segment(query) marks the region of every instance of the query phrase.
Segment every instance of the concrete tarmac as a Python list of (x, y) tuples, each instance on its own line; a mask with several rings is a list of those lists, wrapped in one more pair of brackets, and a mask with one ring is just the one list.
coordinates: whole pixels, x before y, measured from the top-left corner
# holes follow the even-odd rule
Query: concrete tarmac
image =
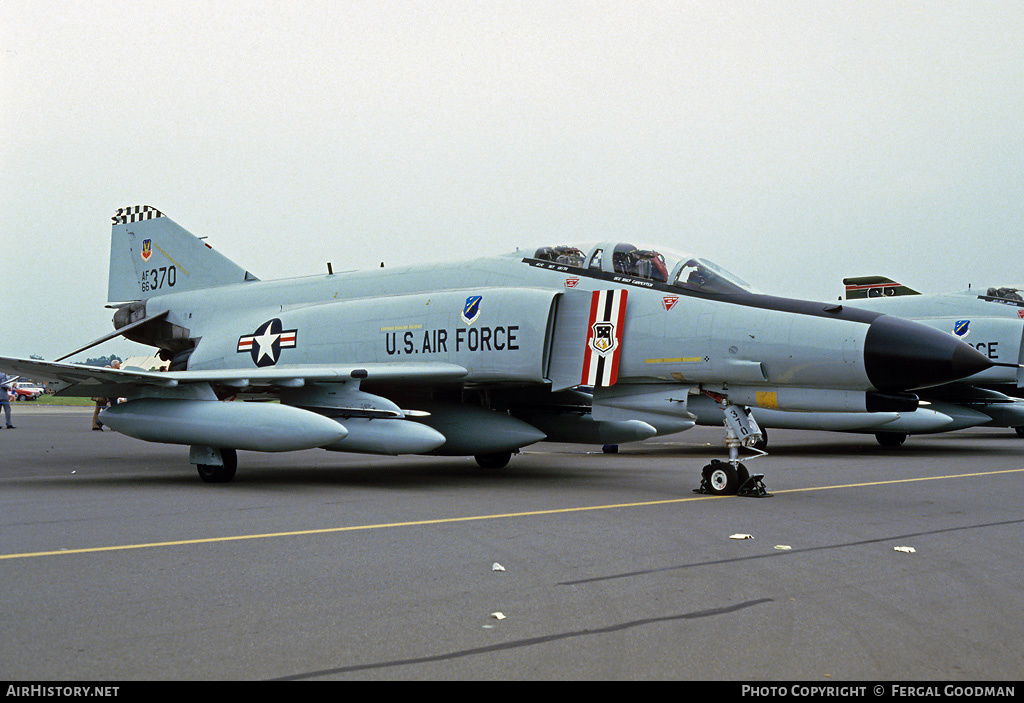
[(1024, 441), (1005, 428), (911, 437), (900, 449), (882, 449), (870, 435), (772, 430), (769, 456), (746, 462), (752, 472), (763, 472), (771, 498), (710, 497), (694, 493), (702, 465), (723, 455), (719, 428), (700, 428), (603, 453), (596, 447), (544, 443), (528, 448), (501, 471), (478, 469), (471, 458), (379, 457), (310, 451), (281, 454), (239, 453), (239, 472), (231, 484), (204, 485), (188, 461), (188, 447), (144, 443), (115, 433), (90, 431), (91, 409), (47, 408), (24, 403), (13, 407), (16, 429), (0, 431), (0, 681), (268, 680), (732, 680), (764, 685), (779, 681), (1012, 681), (1024, 678), (1024, 462)]

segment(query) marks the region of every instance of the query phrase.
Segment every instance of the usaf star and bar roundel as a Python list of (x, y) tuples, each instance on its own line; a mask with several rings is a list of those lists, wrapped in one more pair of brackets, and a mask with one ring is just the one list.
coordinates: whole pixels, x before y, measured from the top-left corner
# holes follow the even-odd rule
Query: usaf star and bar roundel
[(283, 330), (282, 322), (276, 318), (261, 325), (254, 334), (241, 336), (238, 341), (237, 348), (237, 353), (249, 352), (257, 367), (274, 366), (279, 359), (282, 349), (293, 348), (297, 347), (297, 329)]

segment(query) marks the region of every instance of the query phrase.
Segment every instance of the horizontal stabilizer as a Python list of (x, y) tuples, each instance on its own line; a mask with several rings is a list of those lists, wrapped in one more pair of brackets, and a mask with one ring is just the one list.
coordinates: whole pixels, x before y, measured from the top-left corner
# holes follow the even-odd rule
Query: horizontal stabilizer
[(123, 335), (135, 329), (144, 325), (151, 324), (164, 318), (168, 315), (168, 311), (163, 311), (152, 316), (142, 318), (124, 326), (120, 327), (113, 332), (107, 334), (73, 351), (63, 355), (54, 360), (58, 362), (99, 345), (100, 344)]

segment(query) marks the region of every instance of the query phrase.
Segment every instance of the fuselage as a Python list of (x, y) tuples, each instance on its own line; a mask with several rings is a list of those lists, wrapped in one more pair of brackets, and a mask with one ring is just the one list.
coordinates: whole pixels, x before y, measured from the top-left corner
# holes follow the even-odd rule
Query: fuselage
[[(470, 370), (464, 383), (512, 382), (546, 383), (566, 344), (559, 326), (570, 298), (614, 287), (628, 291), (618, 370), (620, 382), (668, 382), (893, 392), (963, 376), (964, 365), (984, 363), (966, 354), (951, 336), (880, 313), (841, 305), (766, 296), (735, 285), (700, 286), (617, 271), (606, 258), (604, 267), (571, 266), (521, 253), (457, 263), (361, 271), (270, 281), (257, 281), (153, 297), (147, 301), (147, 315), (168, 311), (168, 320), (198, 340), (186, 363), (189, 370), (227, 369), (271, 363), (281, 366), (327, 364), (342, 359), (361, 362), (432, 361), (458, 364)], [(277, 346), (257, 358), (258, 332), (280, 334)], [(264, 325), (276, 319), (273, 331)]]

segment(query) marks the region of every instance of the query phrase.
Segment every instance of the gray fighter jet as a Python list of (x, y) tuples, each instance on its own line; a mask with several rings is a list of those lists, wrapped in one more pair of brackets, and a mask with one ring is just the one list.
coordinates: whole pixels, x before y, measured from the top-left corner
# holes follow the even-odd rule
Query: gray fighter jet
[[(984, 294), (970, 290), (953, 293), (926, 295), (882, 275), (845, 278), (846, 305), (907, 318), (950, 334), (973, 347), (993, 362), (993, 366), (963, 380), (917, 390), (921, 403), (916, 409), (881, 412), (806, 413), (759, 407), (752, 411), (763, 433), (755, 448), (763, 450), (767, 447), (767, 428), (829, 430), (873, 435), (885, 447), (899, 447), (912, 434), (938, 433), (978, 426), (1011, 427), (1024, 436), (1024, 373), (1024, 298), (1019, 287), (987, 288)], [(697, 398), (688, 406), (700, 425), (720, 424), (719, 409), (705, 398)]]
[(61, 383), (57, 395), (125, 397), (127, 401), (103, 412), (102, 421), (111, 428), (143, 440), (186, 445), (203, 481), (224, 482), (235, 476), (238, 449), (271, 452), (315, 448), (362, 453), (474, 456), (481, 467), (503, 467), (519, 449), (539, 441), (617, 444), (685, 430), (696, 424), (692, 406), (703, 401), (713, 407), (725, 429), (728, 458), (705, 466), (700, 490), (718, 494), (764, 492), (763, 483), (738, 461), (738, 448), (753, 445), (762, 435), (748, 408), (781, 409), (814, 413), (909, 413), (920, 404), (915, 389), (945, 384), (989, 369), (995, 361), (947, 332), (893, 316), (848, 306), (765, 296), (711, 261), (660, 247), (623, 242), (543, 246), (496, 257), (436, 265), (389, 268), (263, 282), (148, 205), (119, 210), (113, 220), (108, 295), (116, 309), (113, 332), (93, 344), (118, 335), (158, 348), (171, 367), (166, 373), (91, 368), (67, 363), (0, 358), (0, 368)]
[[(953, 335), (976, 349), (997, 364), (991, 368), (955, 383), (927, 389), (919, 394), (933, 411), (954, 418), (953, 422), (937, 431), (973, 426), (1014, 427), (1018, 436), (1024, 436), (1024, 343), (1024, 287), (997, 287), (940, 294), (922, 294), (889, 278), (878, 276), (844, 278), (847, 304), (915, 320)], [(902, 444), (907, 434), (890, 432), (879, 434), (880, 443), (891, 445)]]

